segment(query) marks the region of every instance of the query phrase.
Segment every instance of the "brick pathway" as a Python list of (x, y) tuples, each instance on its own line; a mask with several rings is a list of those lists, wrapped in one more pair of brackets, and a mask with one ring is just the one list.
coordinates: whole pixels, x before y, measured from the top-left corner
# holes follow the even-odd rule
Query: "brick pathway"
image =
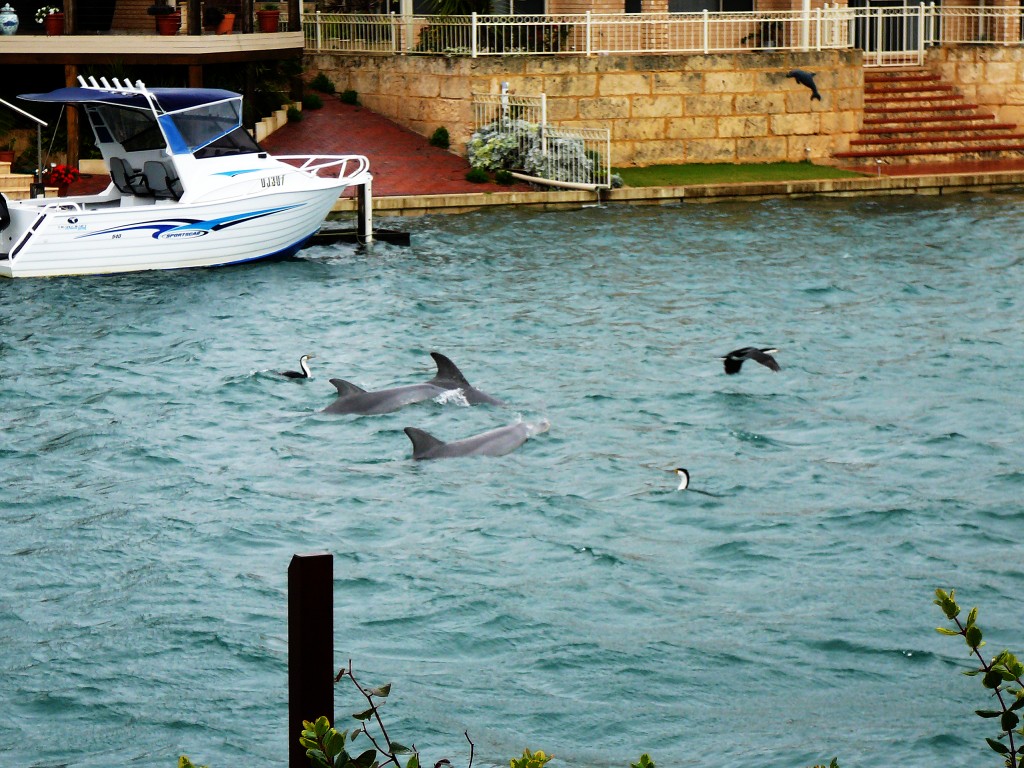
[(260, 144), (272, 154), (307, 154), (312, 152), (328, 154), (362, 154), (369, 158), (373, 180), (373, 197), (401, 195), (421, 195), (529, 190), (530, 186), (523, 184), (503, 186), (490, 183), (478, 184), (464, 180), (470, 165), (466, 160), (446, 150), (431, 146), (425, 138), (368, 109), (341, 103), (337, 98), (324, 98), (324, 108), (317, 110), (304, 110), (302, 122), (285, 124)]

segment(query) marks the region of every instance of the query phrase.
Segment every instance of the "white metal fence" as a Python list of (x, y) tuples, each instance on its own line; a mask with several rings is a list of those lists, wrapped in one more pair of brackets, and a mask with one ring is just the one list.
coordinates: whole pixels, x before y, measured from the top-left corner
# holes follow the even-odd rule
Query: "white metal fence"
[(933, 4), (896, 7), (849, 8), (826, 4), (823, 8), (789, 11), (721, 12), (646, 14), (601, 14), (426, 16), (387, 14), (338, 14), (318, 12), (302, 16), (307, 49), (313, 50), (463, 56), (528, 55), (587, 55), (621, 53), (707, 53), (781, 49), (802, 51), (841, 48), (862, 48), (868, 65), (919, 62), (926, 46), (951, 43), (1021, 44), (1022, 14), (1021, 7), (941, 7)]
[(503, 94), (473, 94), (474, 133), (469, 148), (471, 163), (476, 157), (495, 166), (507, 158), (524, 176), (540, 178), (559, 185), (574, 187), (607, 188), (611, 187), (610, 130), (606, 127), (556, 127), (547, 125), (546, 95), (530, 96)]

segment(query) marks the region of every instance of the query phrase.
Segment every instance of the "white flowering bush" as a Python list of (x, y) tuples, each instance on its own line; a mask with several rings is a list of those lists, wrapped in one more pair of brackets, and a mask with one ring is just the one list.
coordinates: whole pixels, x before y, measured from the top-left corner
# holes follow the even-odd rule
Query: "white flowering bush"
[(539, 145), (538, 125), (522, 120), (511, 120), (505, 119), (484, 126), (473, 133), (467, 147), (468, 158), (471, 166), (491, 172), (503, 169), (507, 170), (523, 168), (526, 155), (534, 145)]
[(584, 142), (578, 140), (559, 138), (548, 138), (547, 143), (547, 153), (543, 152), (539, 141), (530, 149), (525, 158), (524, 167), (527, 174), (557, 181), (576, 181), (593, 178), (595, 167), (594, 160), (586, 154)]
[(46, 17), (53, 14), (62, 13), (64, 9), (52, 6), (45, 6), (38, 9), (35, 14), (35, 23), (42, 24)]

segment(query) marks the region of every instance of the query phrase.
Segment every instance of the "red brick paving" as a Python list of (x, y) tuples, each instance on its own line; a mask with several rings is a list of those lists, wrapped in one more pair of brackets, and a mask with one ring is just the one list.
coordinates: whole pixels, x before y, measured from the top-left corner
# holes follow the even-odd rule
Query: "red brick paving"
[(502, 190), (528, 190), (530, 186), (523, 184), (504, 186), (467, 182), (465, 176), (470, 167), (466, 160), (446, 150), (431, 146), (427, 139), (366, 108), (342, 103), (335, 98), (325, 98), (323, 109), (303, 110), (303, 119), (297, 123), (288, 123), (266, 138), (260, 145), (273, 154), (360, 154), (369, 157), (374, 197), (402, 195), (424, 195), (462, 193), (478, 193)]
[(945, 175), (975, 173), (992, 173), (1018, 171), (1024, 170), (1024, 158), (983, 161), (948, 163), (928, 163), (890, 164), (883, 163), (874, 168), (870, 166), (849, 166), (849, 169), (869, 174), (876, 173), (887, 176)]

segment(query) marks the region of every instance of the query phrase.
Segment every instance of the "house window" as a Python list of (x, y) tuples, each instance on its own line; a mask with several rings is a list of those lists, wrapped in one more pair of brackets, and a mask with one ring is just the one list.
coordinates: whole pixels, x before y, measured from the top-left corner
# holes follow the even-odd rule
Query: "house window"
[(669, 0), (668, 10), (672, 13), (698, 13), (706, 10), (710, 12), (723, 12), (754, 11), (754, 5), (753, 0)]

